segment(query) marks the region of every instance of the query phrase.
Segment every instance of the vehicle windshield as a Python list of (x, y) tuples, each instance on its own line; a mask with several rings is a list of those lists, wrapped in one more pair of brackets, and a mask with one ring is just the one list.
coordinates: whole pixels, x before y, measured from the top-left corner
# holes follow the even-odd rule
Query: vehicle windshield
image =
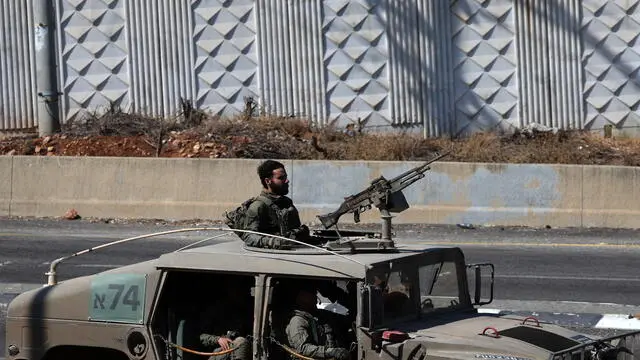
[(455, 261), (443, 261), (420, 266), (416, 265), (398, 267), (397, 269), (386, 272), (380, 272), (373, 276), (373, 284), (382, 288), (384, 312), (384, 323), (406, 317), (416, 317), (419, 310), (422, 314), (426, 314), (445, 309), (452, 309), (458, 307), (460, 302), (457, 268)]
[(422, 313), (428, 313), (436, 310), (457, 307), (460, 303), (458, 277), (456, 265), (453, 261), (445, 261), (438, 263), (419, 267), (420, 304)]

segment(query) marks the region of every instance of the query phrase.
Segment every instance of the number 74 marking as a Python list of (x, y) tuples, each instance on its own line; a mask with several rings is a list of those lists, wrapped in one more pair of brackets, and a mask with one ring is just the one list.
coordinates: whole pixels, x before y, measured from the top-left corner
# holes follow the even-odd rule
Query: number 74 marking
[[(127, 290), (122, 300), (122, 305), (127, 306), (131, 306), (131, 311), (136, 311), (140, 304), (139, 293), (139, 285), (130, 285)], [(115, 294), (109, 307), (110, 310), (115, 310), (119, 305), (122, 294), (125, 290), (126, 286), (125, 284), (109, 284), (106, 290), (115, 291)], [(105, 309), (106, 293), (95, 294), (94, 301), (94, 309)]]

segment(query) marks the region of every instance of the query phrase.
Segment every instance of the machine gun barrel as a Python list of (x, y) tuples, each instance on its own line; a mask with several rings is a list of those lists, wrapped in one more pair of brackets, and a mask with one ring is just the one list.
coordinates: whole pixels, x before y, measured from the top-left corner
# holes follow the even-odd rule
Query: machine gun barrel
[(349, 212), (353, 212), (355, 222), (359, 222), (359, 217), (360, 213), (368, 209), (373, 205), (379, 208), (384, 208), (390, 195), (407, 187), (425, 176), (424, 173), (430, 169), (430, 164), (442, 158), (450, 153), (450, 151), (443, 153), (421, 165), (411, 169), (397, 176), (390, 180), (386, 179), (382, 176), (372, 181), (370, 186), (366, 189), (354, 195), (346, 197), (337, 210), (329, 213), (316, 216), (326, 229), (336, 224), (341, 216)]

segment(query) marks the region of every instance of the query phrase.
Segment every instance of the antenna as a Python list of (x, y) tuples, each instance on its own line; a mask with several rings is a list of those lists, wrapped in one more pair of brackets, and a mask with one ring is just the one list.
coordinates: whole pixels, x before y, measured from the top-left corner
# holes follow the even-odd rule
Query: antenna
[[(200, 228), (185, 228), (147, 234), (132, 237), (113, 241), (108, 243), (85, 249), (70, 255), (56, 259), (51, 262), (49, 271), (45, 273), (48, 279), (46, 286), (57, 284), (57, 274), (56, 269), (59, 264), (71, 258), (95, 251), (100, 249), (119, 244), (135, 240), (182, 232), (205, 231), (223, 231), (227, 233), (243, 232), (278, 238), (291, 242), (310, 247), (344, 258), (348, 260), (367, 267), (367, 265), (349, 257), (338, 253), (335, 251), (296, 240), (276, 235), (269, 234), (248, 230), (214, 227), (202, 227)], [(221, 234), (196, 242), (198, 244), (221, 236), (225, 234)], [(195, 243), (182, 248), (179, 251), (195, 245)]]

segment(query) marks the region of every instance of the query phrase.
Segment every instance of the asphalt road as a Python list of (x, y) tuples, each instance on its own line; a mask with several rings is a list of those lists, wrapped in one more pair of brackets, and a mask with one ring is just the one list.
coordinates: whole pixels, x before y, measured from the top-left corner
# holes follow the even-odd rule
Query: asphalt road
[[(467, 262), (492, 262), (496, 267), (495, 290), (495, 304), (516, 309), (544, 309), (549, 311), (622, 312), (640, 312), (640, 275), (637, 271), (637, 260), (640, 255), (640, 230), (577, 229), (556, 229), (488, 228), (464, 229), (454, 226), (395, 226), (399, 243), (427, 243), (460, 246), (465, 252)], [(77, 221), (0, 219), (0, 316), (0, 349), (4, 350), (4, 304), (13, 297), (5, 294), (17, 286), (46, 283), (45, 274), (52, 260), (91, 247), (111, 241), (149, 233), (194, 226), (220, 226), (209, 224), (172, 224), (158, 223), (132, 224)], [(68, 260), (58, 267), (59, 280), (98, 272), (110, 268), (153, 258), (165, 252), (172, 251), (212, 235), (199, 233), (183, 233), (138, 240), (106, 248)]]
[[(486, 228), (468, 230), (455, 227), (397, 227), (398, 242), (426, 243), (458, 245), (465, 251), (467, 262), (493, 262), (496, 267), (495, 299), (526, 300), (570, 301), (640, 305), (640, 276), (636, 266), (640, 253), (640, 231), (546, 229), (542, 230)], [(69, 222), (51, 221), (17, 221), (0, 219), (0, 283), (44, 283), (50, 262), (56, 258), (111, 241), (144, 234), (194, 226), (190, 224), (182, 226), (90, 223), (86, 221)], [(150, 259), (217, 233), (183, 233), (138, 240), (109, 247), (65, 261), (58, 269), (60, 280), (101, 271), (113, 267)]]

